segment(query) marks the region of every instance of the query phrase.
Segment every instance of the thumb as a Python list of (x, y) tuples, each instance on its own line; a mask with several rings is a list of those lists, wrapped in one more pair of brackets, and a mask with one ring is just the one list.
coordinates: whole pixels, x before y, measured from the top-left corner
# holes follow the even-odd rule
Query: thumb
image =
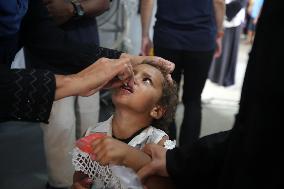
[[(145, 181), (145, 179), (154, 174), (154, 169), (153, 158), (150, 163), (149, 163), (144, 166), (137, 172), (138, 176), (143, 183)], [(155, 145), (153, 144), (146, 144), (142, 150), (142, 151), (148, 155), (152, 158), (153, 154), (152, 148), (153, 149)]]
[(152, 158), (153, 154), (153, 150), (157, 144), (149, 144), (151, 143), (147, 144), (142, 148), (142, 151), (148, 155)]
[(154, 167), (152, 163), (153, 162), (149, 163), (142, 167), (137, 173), (137, 174), (140, 179), (143, 184), (147, 178), (153, 175), (154, 175)]

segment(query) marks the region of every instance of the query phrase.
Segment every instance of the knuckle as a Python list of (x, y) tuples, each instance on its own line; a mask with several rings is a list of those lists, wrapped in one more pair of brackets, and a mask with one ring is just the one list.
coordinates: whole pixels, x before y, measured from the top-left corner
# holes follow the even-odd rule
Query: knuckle
[(129, 64), (131, 61), (132, 60), (128, 57), (124, 57), (126, 58), (123, 58), (125, 64)]
[(109, 60), (107, 58), (103, 57), (98, 60), (101, 62), (107, 62)]
[(124, 63), (123, 65), (125, 70), (126, 69), (128, 68), (128, 63)]

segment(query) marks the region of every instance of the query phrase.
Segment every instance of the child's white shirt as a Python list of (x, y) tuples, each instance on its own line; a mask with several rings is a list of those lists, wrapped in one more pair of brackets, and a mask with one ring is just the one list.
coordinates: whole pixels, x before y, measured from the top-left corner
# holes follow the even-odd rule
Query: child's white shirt
[[(143, 148), (145, 144), (151, 143), (155, 143), (156, 144), (160, 142), (164, 136), (167, 136), (167, 134), (163, 131), (154, 127), (150, 126), (146, 128), (140, 133), (131, 140), (128, 144), (129, 145), (136, 148), (141, 149)], [(104, 133), (108, 136), (112, 136), (112, 121), (113, 117), (112, 115), (109, 119), (103, 122), (98, 123), (96, 126), (88, 128), (86, 132), (86, 136), (87, 136), (93, 133)]]

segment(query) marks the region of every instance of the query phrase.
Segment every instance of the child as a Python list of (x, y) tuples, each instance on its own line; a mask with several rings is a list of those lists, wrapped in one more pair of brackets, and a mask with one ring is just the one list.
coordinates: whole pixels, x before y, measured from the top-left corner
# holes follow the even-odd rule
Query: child
[[(134, 67), (134, 88), (124, 85), (116, 89), (112, 95), (112, 100), (115, 107), (115, 112), (107, 121), (99, 123), (96, 127), (91, 127), (87, 130), (86, 135), (87, 136), (93, 133), (104, 133), (108, 136), (94, 141), (93, 144), (94, 151), (89, 155), (78, 152), (73, 156), (73, 161), (76, 171), (82, 171), (92, 177), (96, 186), (99, 181), (95, 178), (99, 175), (111, 174), (109, 167), (106, 169), (98, 169), (97, 163), (104, 165), (114, 164), (129, 167), (136, 171), (151, 160), (148, 156), (140, 150), (146, 143), (154, 143), (162, 145), (168, 148), (174, 147), (173, 142), (168, 140), (168, 136), (164, 131), (174, 118), (177, 102), (177, 89), (173, 81), (169, 80), (163, 70), (150, 64), (143, 63)], [(91, 175), (86, 166), (90, 165), (90, 159), (96, 160), (91, 167), (97, 169), (101, 173), (92, 172)], [(102, 182), (104, 187), (108, 187), (110, 176)], [(75, 171), (74, 180), (75, 180), (79, 173)], [(114, 188), (121, 188), (116, 186)]]

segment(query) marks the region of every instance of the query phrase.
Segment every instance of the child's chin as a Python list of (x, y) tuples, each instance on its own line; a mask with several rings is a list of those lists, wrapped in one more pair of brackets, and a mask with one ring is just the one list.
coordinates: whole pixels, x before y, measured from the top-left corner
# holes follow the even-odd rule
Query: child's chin
[(123, 105), (127, 103), (125, 99), (125, 95), (118, 95), (120, 96), (116, 96), (112, 98), (112, 101), (115, 106)]

